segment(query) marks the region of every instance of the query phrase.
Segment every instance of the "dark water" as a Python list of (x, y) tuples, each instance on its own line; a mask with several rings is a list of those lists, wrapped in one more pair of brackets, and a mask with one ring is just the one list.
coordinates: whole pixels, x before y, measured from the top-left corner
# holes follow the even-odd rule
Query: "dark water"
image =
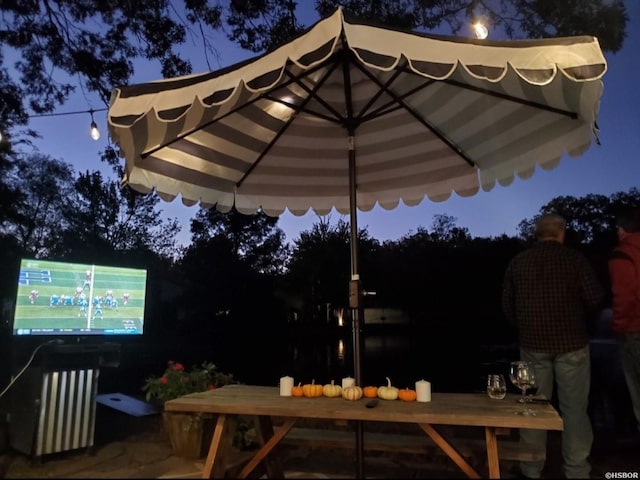
[[(482, 362), (474, 361), (471, 352), (461, 351), (454, 345), (441, 344), (418, 338), (407, 332), (363, 334), (360, 366), (364, 385), (384, 385), (388, 376), (394, 385), (400, 388), (413, 387), (417, 380), (425, 379), (431, 382), (433, 391), (463, 391), (471, 389), (482, 389)], [(332, 338), (302, 337), (295, 338), (287, 345), (288, 363), (281, 364), (283, 372), (304, 383), (309, 383), (313, 378), (318, 383), (327, 383), (333, 380), (338, 381), (347, 376), (355, 377), (353, 338), (350, 333)]]

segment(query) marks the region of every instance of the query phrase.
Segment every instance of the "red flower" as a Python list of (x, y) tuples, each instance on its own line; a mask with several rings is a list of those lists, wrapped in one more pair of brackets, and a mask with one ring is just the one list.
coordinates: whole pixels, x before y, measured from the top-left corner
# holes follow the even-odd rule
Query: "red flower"
[(143, 389), (146, 393), (147, 400), (154, 399), (162, 403), (191, 393), (198, 392), (207, 391), (232, 382), (232, 375), (223, 373), (217, 370), (214, 364), (210, 362), (204, 362), (198, 366), (194, 366), (192, 370), (186, 370), (184, 364), (172, 360), (167, 362), (167, 366), (162, 376), (152, 376), (146, 379)]

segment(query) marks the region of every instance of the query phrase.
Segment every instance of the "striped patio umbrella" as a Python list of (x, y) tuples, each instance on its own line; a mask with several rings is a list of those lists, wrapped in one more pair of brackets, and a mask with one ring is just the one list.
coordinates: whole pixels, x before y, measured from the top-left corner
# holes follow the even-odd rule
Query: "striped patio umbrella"
[(596, 38), (586, 36), (537, 40), (494, 41), (427, 35), (373, 26), (348, 18), (340, 9), (291, 41), (262, 56), (217, 71), (114, 89), (108, 114), (109, 132), (126, 160), (125, 183), (139, 192), (155, 191), (165, 201), (180, 197), (185, 204), (251, 213), (261, 210), (272, 217), (287, 211), (299, 216), (311, 210), (322, 216), (334, 210), (351, 216), (351, 265), (350, 306), (353, 310), (354, 364), (356, 381), (360, 383), (360, 287), (357, 247), (357, 210), (368, 211), (376, 205), (391, 210), (400, 204), (415, 205), (426, 199), (444, 202), (453, 192), (465, 197), (513, 182), (514, 177), (529, 178), (538, 166), (548, 170), (557, 166), (564, 155), (580, 156), (594, 141), (606, 62)]

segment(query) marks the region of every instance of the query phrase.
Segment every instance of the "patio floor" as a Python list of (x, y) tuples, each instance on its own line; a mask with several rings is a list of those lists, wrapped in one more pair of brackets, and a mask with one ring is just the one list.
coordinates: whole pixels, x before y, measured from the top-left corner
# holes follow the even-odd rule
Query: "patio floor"
[[(104, 407), (100, 407), (96, 419), (95, 445), (91, 450), (83, 449), (46, 455), (36, 462), (28, 456), (10, 449), (0, 454), (0, 478), (197, 478), (205, 459), (194, 460), (174, 456), (163, 428), (160, 415), (135, 417)], [(283, 447), (280, 453), (286, 478), (355, 478), (355, 460), (352, 452), (341, 451), (312, 450), (304, 447)], [(369, 478), (460, 478), (463, 474), (444, 455), (426, 459), (422, 456), (394, 453), (365, 456), (365, 475)], [(593, 478), (603, 478), (606, 472), (640, 472), (640, 465), (637, 453), (640, 449), (638, 437), (628, 433), (624, 435), (609, 432), (597, 433), (592, 454)], [(550, 435), (548, 464), (545, 473), (545, 478), (562, 478), (559, 455), (559, 436), (555, 432)], [(517, 464), (510, 462), (504, 462), (501, 466), (503, 478), (517, 478)]]

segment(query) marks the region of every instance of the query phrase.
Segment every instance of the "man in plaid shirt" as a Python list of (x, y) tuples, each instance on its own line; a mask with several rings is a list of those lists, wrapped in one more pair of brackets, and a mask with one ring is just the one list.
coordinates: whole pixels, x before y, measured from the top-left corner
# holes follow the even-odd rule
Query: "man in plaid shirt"
[[(588, 478), (592, 469), (588, 460), (593, 442), (592, 426), (587, 412), (591, 372), (586, 317), (600, 306), (606, 294), (587, 259), (580, 253), (564, 245), (566, 221), (558, 215), (548, 214), (540, 217), (536, 224), (537, 243), (531, 248), (515, 256), (506, 270), (503, 286), (502, 307), (506, 316), (518, 329), (521, 359), (533, 364), (540, 394), (551, 400), (555, 381), (558, 389), (559, 409), (564, 422), (562, 441), (563, 468), (566, 478)], [(546, 451), (546, 430), (523, 429), (520, 433), (521, 442)], [(540, 478), (545, 461), (521, 462), (522, 475), (532, 478)]]

